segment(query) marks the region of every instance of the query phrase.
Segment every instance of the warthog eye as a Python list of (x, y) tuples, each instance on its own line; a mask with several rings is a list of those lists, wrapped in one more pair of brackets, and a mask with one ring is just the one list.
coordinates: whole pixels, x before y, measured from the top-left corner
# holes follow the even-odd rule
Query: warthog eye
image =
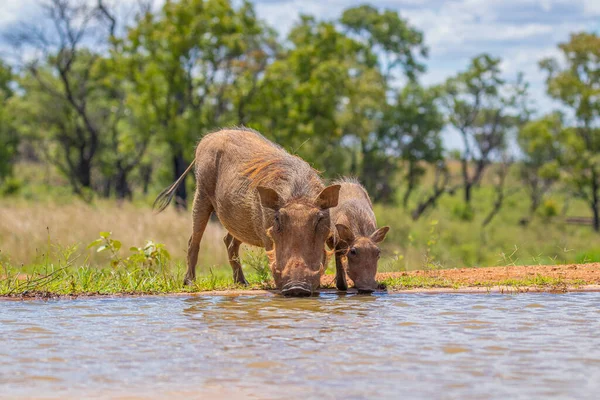
[(281, 225), (279, 213), (275, 213), (274, 220), (274, 227), (275, 231), (280, 232), (281, 230)]
[(352, 247), (349, 252), (350, 255), (355, 256), (356, 256), (358, 252), (356, 248), (354, 247)]
[(323, 212), (319, 212), (317, 215), (315, 226), (315, 230), (317, 230), (320, 226), (320, 225), (324, 220), (325, 218), (325, 214)]

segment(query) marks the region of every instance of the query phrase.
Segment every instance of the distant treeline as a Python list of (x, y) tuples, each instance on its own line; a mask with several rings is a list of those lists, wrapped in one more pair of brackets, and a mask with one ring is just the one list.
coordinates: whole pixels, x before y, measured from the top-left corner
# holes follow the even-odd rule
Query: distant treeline
[[(430, 194), (411, 211), (415, 220), (445, 193), (460, 189), (467, 207), (484, 174), (489, 170), (497, 197), (485, 221), (491, 220), (503, 204), (508, 171), (516, 170), (530, 196), (532, 214), (557, 182), (590, 205), (596, 231), (600, 229), (600, 36), (579, 32), (559, 46), (563, 58), (540, 60), (540, 69), (547, 77), (547, 94), (562, 103), (562, 113), (557, 112), (535, 118), (523, 76), (503, 77), (500, 59), (484, 53), (476, 57), (460, 72), (434, 88), (419, 85), (419, 76), (425, 71), (428, 52), (422, 33), (396, 12), (367, 5), (346, 9), (338, 20), (324, 21), (304, 14), (285, 39), (258, 17), (250, 1), (234, 6), (230, 0), (190, 0), (168, 1), (157, 11), (142, 1), (131, 17), (117, 3), (53, 0), (43, 3), (43, 19), (24, 22), (4, 33), (3, 41), (13, 46), (13, 54), (0, 63), (0, 185), (10, 180), (16, 160), (39, 157), (53, 164), (67, 178), (74, 193), (89, 201), (94, 195), (130, 199), (135, 191), (147, 191), (152, 181), (165, 184), (181, 175), (193, 156), (194, 145), (204, 133), (226, 126), (250, 126), (308, 161), (330, 178), (341, 174), (358, 176), (377, 202), (390, 202), (398, 198), (406, 205), (428, 167), (436, 171)], [(463, 138), (463, 151), (446, 152), (440, 133), (449, 125)], [(459, 160), (461, 173), (452, 177), (445, 161)], [(187, 203), (186, 185), (181, 185), (177, 195), (180, 207)], [(522, 153), (516, 157), (507, 147), (515, 138)]]

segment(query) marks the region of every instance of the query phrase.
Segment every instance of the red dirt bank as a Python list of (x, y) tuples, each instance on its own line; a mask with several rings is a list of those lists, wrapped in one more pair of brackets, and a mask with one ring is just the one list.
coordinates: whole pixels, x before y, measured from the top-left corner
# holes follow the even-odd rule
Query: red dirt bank
[[(600, 285), (600, 263), (591, 263), (589, 264), (547, 265), (527, 266), (515, 266), (476, 268), (447, 269), (441, 270), (381, 273), (377, 274), (377, 281), (383, 281), (389, 278), (400, 278), (404, 276), (426, 277), (446, 280), (457, 286), (463, 287), (487, 285), (500, 285), (510, 280), (529, 280), (538, 277), (558, 279), (568, 284)], [(334, 284), (334, 276), (327, 275), (322, 278), (321, 284), (326, 287)]]

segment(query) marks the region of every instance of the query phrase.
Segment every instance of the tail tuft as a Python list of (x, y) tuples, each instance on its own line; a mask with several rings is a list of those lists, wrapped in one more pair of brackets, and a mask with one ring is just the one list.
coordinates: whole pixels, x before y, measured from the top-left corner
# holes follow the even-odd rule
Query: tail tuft
[(174, 183), (162, 191), (157, 197), (153, 204), (153, 209), (155, 212), (157, 214), (165, 210), (172, 201), (175, 195), (177, 185)]
[(194, 159), (191, 164), (187, 168), (181, 176), (172, 184), (161, 192), (157, 197), (153, 205), (153, 210), (157, 213), (162, 212), (171, 202), (174, 196), (175, 196), (176, 190), (184, 180), (186, 175), (191, 171), (195, 163)]

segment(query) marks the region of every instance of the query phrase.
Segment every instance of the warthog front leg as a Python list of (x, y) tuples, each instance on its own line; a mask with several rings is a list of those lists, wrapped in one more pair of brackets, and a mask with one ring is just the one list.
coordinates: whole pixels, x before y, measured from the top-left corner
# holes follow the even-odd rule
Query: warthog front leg
[(336, 246), (335, 251), (336, 275), (336, 285), (337, 289), (342, 291), (346, 291), (348, 287), (346, 277), (346, 272), (342, 260), (342, 255), (341, 253), (342, 249)]
[(223, 239), (227, 249), (229, 260), (231, 266), (233, 271), (234, 281), (239, 284), (247, 285), (248, 283), (245, 277), (243, 272), (242, 267), (239, 261), (239, 249), (241, 242), (229, 233)]
[(191, 285), (195, 279), (195, 269), (197, 262), (200, 243), (205, 229), (213, 209), (212, 203), (199, 187), (196, 190), (194, 198), (192, 215), (193, 221), (193, 231), (188, 244), (187, 267), (187, 271), (184, 282), (185, 285)]

